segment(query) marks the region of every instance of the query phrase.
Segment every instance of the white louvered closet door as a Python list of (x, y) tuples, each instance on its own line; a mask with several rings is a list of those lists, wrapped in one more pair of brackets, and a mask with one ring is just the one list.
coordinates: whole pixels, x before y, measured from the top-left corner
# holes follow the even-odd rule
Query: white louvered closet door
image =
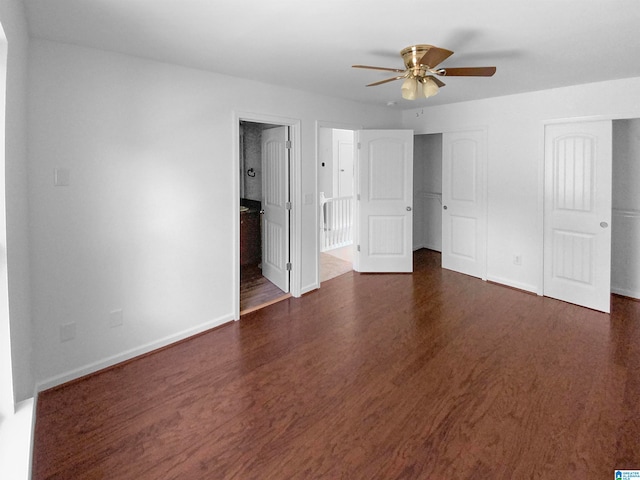
[(609, 313), (610, 306), (612, 187), (612, 121), (599, 121), (567, 124), (547, 125), (545, 129), (545, 198), (544, 221), (544, 295)]

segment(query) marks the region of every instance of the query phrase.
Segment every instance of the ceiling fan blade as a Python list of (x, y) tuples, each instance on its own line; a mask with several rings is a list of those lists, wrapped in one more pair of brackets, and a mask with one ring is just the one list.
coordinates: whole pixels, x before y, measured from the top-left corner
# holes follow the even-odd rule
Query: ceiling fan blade
[(437, 47), (432, 46), (422, 58), (419, 62), (420, 65), (424, 65), (430, 68), (434, 68), (443, 61), (453, 54), (454, 52), (449, 50)]
[(396, 72), (400, 73), (405, 71), (404, 69), (400, 69), (381, 67), (372, 66), (360, 65), (352, 65), (352, 68), (358, 68), (369, 69), (385, 71)]
[(404, 74), (403, 76), (399, 76), (390, 78), (380, 81), (376, 82), (366, 85), (367, 87), (371, 86), (375, 86), (383, 84), (389, 82), (405, 78)]
[(480, 76), (489, 77), (494, 75), (496, 71), (496, 67), (460, 67), (458, 68), (446, 68), (440, 69), (434, 73), (438, 75), (443, 76)]
[(428, 78), (432, 79), (436, 84), (440, 88), (445, 86), (447, 85), (436, 77), (432, 76), (428, 76)]

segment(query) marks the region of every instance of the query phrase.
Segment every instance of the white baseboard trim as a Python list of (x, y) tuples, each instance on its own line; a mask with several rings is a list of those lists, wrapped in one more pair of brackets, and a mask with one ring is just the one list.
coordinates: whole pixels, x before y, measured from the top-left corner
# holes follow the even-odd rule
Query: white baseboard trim
[(615, 294), (621, 295), (627, 297), (638, 299), (640, 299), (640, 291), (634, 291), (623, 288), (617, 287), (612, 285), (611, 288), (611, 292)]
[(414, 252), (420, 249), (427, 249), (439, 252), (441, 252), (441, 248), (438, 246), (433, 245), (426, 243), (421, 243), (421, 244), (413, 246), (413, 250)]
[(427, 244), (425, 244), (424, 248), (439, 252), (443, 251), (442, 250), (441, 246), (437, 245)]
[(487, 276), (487, 280), (496, 283), (533, 293), (538, 294), (538, 287), (534, 285), (528, 284), (507, 279), (501, 277), (493, 276)]
[(192, 328), (183, 331), (117, 354), (83, 366), (53, 377), (40, 381), (36, 383), (36, 390), (39, 392), (96, 372), (101, 370), (169, 345), (219, 326), (229, 322), (234, 321), (234, 314), (229, 314), (214, 320), (204, 323)]

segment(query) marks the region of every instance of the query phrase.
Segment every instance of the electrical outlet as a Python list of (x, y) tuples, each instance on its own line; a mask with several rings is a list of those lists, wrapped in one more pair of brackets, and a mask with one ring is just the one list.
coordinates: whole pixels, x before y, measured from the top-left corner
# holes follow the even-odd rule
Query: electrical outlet
[(513, 258), (513, 263), (516, 265), (522, 265), (522, 255), (520, 254), (515, 254)]
[(118, 309), (110, 312), (109, 317), (109, 325), (110, 327), (114, 327), (121, 326), (123, 323), (123, 313), (122, 309)]
[(74, 321), (69, 323), (60, 325), (60, 341), (63, 342), (69, 341), (75, 338), (76, 332), (76, 324)]

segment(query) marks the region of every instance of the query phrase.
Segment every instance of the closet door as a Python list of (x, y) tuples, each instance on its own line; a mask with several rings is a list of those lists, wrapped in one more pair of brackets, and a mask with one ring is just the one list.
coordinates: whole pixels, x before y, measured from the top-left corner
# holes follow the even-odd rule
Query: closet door
[(485, 182), (486, 148), (486, 132), (482, 130), (473, 131), (451, 132), (443, 134), (442, 201), (442, 267), (465, 274), (486, 279), (486, 193)]
[(610, 309), (612, 184), (612, 121), (600, 121), (550, 125), (545, 128), (545, 199), (544, 222), (544, 295), (608, 313)]

